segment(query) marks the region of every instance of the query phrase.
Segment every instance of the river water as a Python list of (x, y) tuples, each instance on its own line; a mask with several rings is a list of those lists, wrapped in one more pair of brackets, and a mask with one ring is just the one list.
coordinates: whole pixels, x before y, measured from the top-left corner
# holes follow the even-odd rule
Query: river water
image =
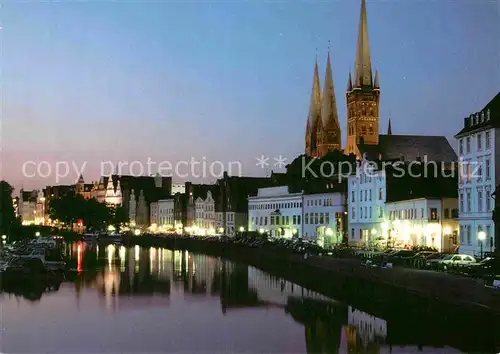
[(437, 348), (428, 345), (433, 340), (410, 335), (415, 330), (409, 322), (407, 328), (395, 328), (387, 321), (360, 310), (249, 266), (206, 255), (166, 249), (113, 246), (90, 246), (80, 243), (67, 246), (70, 268), (65, 281), (57, 287), (49, 290), (28, 288), (14, 293), (1, 293), (1, 313), (0, 352), (9, 353), (232, 353), (338, 353), (352, 352), (409, 353), (415, 352), (450, 353), (461, 352), (446, 343)]

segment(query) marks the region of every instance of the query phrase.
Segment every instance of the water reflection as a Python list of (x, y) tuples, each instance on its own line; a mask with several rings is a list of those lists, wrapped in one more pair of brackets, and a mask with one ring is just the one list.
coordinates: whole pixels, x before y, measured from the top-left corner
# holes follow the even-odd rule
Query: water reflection
[[(211, 309), (213, 299), (220, 299), (220, 312), (236, 324), (245, 321), (247, 311), (273, 311), (267, 321), (279, 323), (278, 316), (284, 316), (303, 328), (303, 350), (290, 348), (284, 350), (311, 353), (327, 352), (378, 353), (419, 351), (452, 353), (457, 351), (449, 347), (439, 349), (424, 347), (433, 341), (411, 334), (413, 323), (391, 326), (387, 321), (252, 267), (205, 255), (161, 248), (119, 247), (112, 245), (106, 247), (90, 246), (78, 243), (69, 247), (67, 253), (74, 265), (75, 271), (67, 274), (67, 283), (72, 286), (75, 306), (80, 312), (85, 311), (80, 305), (83, 297), (98, 296), (97, 304), (107, 313), (125, 313), (152, 308), (164, 309), (179, 306), (183, 303), (199, 306), (206, 302)], [(40, 299), (43, 295), (51, 297), (46, 288), (35, 294), (32, 290), (21, 293), (4, 287), (4, 291), (30, 299)], [(263, 347), (251, 351), (283, 352), (272, 343), (262, 343)], [(273, 329), (281, 341), (289, 341), (286, 330), (277, 325)], [(223, 349), (199, 347), (196, 351), (220, 351)], [(226, 336), (219, 333), (219, 342), (231, 341)], [(216, 326), (221, 323), (212, 320), (210, 326)], [(228, 352), (239, 351), (246, 348), (235, 348)], [(238, 336), (246, 336), (244, 332), (238, 332)], [(169, 346), (167, 351), (178, 350)], [(150, 326), (159, 326), (157, 322)], [(154, 332), (156, 327), (149, 329)], [(65, 298), (72, 296), (65, 294)]]

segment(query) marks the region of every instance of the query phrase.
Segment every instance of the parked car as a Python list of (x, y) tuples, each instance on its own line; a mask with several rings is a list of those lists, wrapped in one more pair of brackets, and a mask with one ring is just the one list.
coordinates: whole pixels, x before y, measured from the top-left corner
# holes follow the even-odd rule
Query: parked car
[(385, 263), (392, 263), (393, 266), (402, 265), (405, 263), (405, 260), (417, 254), (419, 252), (412, 250), (398, 250), (400, 251), (393, 252), (385, 255), (383, 261)]
[(428, 259), (438, 258), (441, 254), (436, 251), (421, 251), (412, 256), (408, 257), (406, 257), (403, 259), (406, 266), (410, 266), (414, 268), (420, 269), (425, 267), (425, 264)]
[(482, 278), (495, 275), (500, 275), (500, 259), (493, 257), (488, 257), (476, 263), (469, 264), (463, 267), (462, 272), (465, 275), (477, 278)]
[(477, 262), (475, 258), (469, 255), (461, 254), (450, 254), (438, 259), (429, 261), (434, 263), (434, 269), (440, 270), (447, 271), (451, 269), (455, 269), (459, 267), (472, 264)]

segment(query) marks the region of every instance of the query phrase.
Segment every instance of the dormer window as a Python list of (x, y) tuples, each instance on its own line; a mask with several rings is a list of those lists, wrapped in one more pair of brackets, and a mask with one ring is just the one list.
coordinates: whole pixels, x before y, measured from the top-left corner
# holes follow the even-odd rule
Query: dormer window
[(482, 124), (484, 121), (484, 112), (481, 112), (480, 121)]
[(473, 117), (474, 116), (470, 115), (469, 120), (469, 126), (472, 127), (474, 123), (473, 122)]
[(486, 115), (486, 120), (489, 121), (490, 119), (490, 109), (488, 109)]

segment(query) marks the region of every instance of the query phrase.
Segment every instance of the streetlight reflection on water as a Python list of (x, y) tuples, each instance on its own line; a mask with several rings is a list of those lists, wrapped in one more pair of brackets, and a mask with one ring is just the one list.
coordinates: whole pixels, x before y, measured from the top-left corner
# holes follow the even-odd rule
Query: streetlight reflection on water
[(108, 253), (108, 261), (109, 269), (111, 270), (114, 257), (115, 251), (115, 246), (113, 245), (108, 245), (107, 249)]

